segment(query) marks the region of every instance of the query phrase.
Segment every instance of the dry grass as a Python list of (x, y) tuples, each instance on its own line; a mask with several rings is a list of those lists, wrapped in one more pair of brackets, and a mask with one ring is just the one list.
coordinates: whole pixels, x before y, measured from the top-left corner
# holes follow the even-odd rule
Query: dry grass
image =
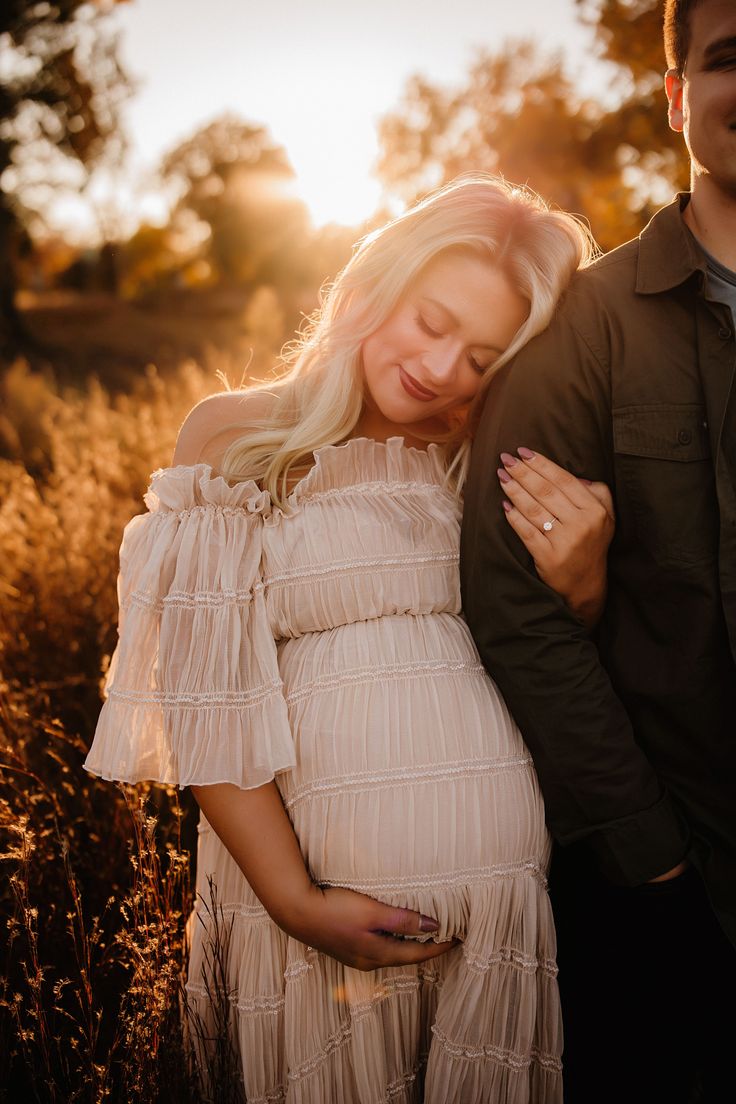
[[(198, 1027), (187, 1020), (183, 987), (187, 956), (185, 923), (192, 901), (190, 854), (195, 836), (194, 811), (187, 796), (162, 787), (121, 788), (86, 775), (81, 766), (99, 712), (101, 680), (115, 642), (117, 557), (123, 526), (139, 509), (150, 471), (169, 462), (178, 426), (192, 403), (218, 387), (213, 375), (186, 361), (165, 381), (151, 368), (130, 394), (111, 395), (93, 380), (85, 390), (60, 390), (51, 377), (34, 375), (20, 361), (5, 372), (0, 383), (0, 438), (5, 459), (0, 459), (0, 914), (0, 1101), (85, 1102), (230, 1101), (238, 1096), (228, 1035), (229, 1000), (220, 991), (220, 1040), (208, 1040), (214, 1065), (203, 1082), (191, 1062), (187, 1034)], [(220, 930), (212, 947), (213, 962), (222, 956), (227, 933)]]

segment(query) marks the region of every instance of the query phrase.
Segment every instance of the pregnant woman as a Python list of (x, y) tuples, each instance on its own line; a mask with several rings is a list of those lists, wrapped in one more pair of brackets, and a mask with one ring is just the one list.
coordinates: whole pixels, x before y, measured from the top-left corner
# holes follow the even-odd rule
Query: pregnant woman
[[(149, 779), (191, 787), (202, 810), (188, 990), (190, 1004), (209, 1023), (209, 877), (230, 930), (226, 961), (233, 1036), (242, 1057), (243, 1095), (249, 1103), (340, 1104), (561, 1101), (561, 1038), (552, 917), (544, 883), (550, 844), (531, 758), (494, 684), (484, 671), (460, 611), (458, 567), (459, 520), (475, 410), (491, 373), (547, 324), (566, 282), (590, 250), (585, 233), (570, 216), (548, 211), (539, 200), (488, 177), (457, 180), (361, 242), (281, 378), (268, 386), (214, 396), (194, 409), (182, 427), (172, 467), (155, 473), (146, 500), (149, 512), (129, 522), (121, 551), (119, 643), (108, 676), (107, 697), (86, 767), (100, 776), (132, 782)], [(542, 494), (528, 495), (521, 459), (518, 479), (506, 480), (507, 518), (534, 554), (540, 574), (587, 620), (602, 597), (612, 523), (605, 488), (584, 484), (548, 462)]]

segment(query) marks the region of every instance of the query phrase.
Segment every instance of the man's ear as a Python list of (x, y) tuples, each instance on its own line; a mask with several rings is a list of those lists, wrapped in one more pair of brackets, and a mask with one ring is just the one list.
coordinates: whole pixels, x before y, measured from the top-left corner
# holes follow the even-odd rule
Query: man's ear
[(684, 79), (676, 70), (670, 69), (666, 72), (664, 80), (668, 103), (668, 117), (670, 128), (674, 131), (679, 133), (683, 132), (683, 97)]

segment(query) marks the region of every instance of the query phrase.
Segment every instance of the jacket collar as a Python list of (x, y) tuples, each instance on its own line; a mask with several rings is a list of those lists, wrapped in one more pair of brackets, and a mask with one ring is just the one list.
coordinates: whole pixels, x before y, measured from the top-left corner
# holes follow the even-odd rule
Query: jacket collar
[(640, 235), (636, 284), (636, 293), (651, 294), (664, 292), (682, 284), (697, 272), (702, 273), (701, 283), (706, 274), (706, 259), (682, 220), (682, 212), (689, 201), (690, 193), (679, 193), (671, 203), (655, 214)]

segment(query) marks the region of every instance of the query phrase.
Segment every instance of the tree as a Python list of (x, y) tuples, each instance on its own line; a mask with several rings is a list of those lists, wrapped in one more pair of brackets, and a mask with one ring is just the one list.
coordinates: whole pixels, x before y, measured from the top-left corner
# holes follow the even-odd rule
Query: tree
[(14, 300), (15, 286), (14, 252), (26, 226), (41, 214), (53, 191), (61, 186), (80, 188), (104, 155), (121, 157), (123, 144), (119, 111), (131, 85), (119, 62), (117, 37), (112, 33), (104, 16), (117, 0), (100, 0), (96, 4), (73, 0), (44, 3), (21, 0), (4, 0), (0, 15), (0, 63), (5, 78), (0, 86), (0, 347), (11, 352), (24, 337)]
[(300, 249), (309, 234), (309, 220), (306, 208), (293, 191), (294, 172), (283, 148), (273, 143), (266, 128), (225, 114), (202, 128), (172, 151), (164, 160), (161, 170), (164, 186), (177, 195), (172, 224), (183, 237), (195, 241), (199, 238), (203, 251), (220, 281), (250, 286), (267, 285), (281, 286), (295, 275)]
[(613, 108), (580, 93), (566, 73), (560, 56), (545, 55), (530, 41), (508, 43), (499, 54), (480, 53), (460, 90), (443, 90), (418, 77), (410, 80), (399, 108), (381, 121), (379, 173), (388, 189), (406, 202), (463, 171), (480, 170), (503, 174), (507, 179), (531, 186), (551, 202), (586, 217), (600, 243), (607, 249), (638, 232), (660, 202), (684, 183), (682, 142), (667, 129), (661, 81), (662, 59), (659, 5), (646, 0), (578, 0), (581, 16), (594, 27), (603, 60), (613, 66), (608, 84), (618, 91), (619, 103)]
[(602, 59), (613, 66), (620, 102), (610, 116), (609, 125), (618, 130), (618, 137), (630, 150), (629, 162), (646, 190), (646, 180), (662, 181), (667, 190), (688, 188), (689, 160), (682, 138), (669, 128), (664, 107), (663, 76), (666, 66), (662, 35), (663, 7), (661, 0), (576, 0), (581, 19), (593, 28)]

